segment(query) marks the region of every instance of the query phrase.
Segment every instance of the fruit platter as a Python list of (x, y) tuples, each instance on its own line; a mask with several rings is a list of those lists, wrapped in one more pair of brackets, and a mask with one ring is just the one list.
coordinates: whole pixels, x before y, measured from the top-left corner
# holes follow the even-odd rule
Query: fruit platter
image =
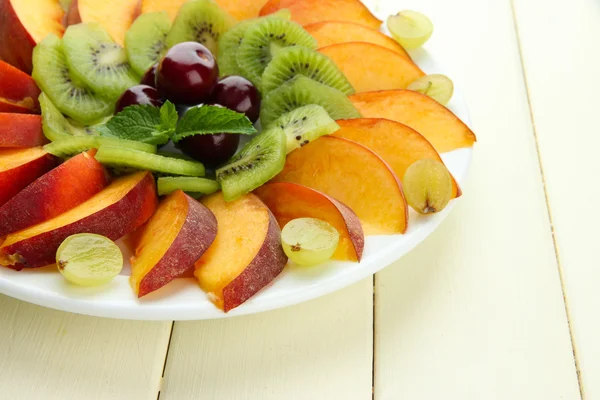
[(383, 7), (355, 0), (123, 0), (117, 3), (94, 0), (0, 0), (0, 175), (0, 293), (48, 307), (90, 315), (129, 319), (170, 320), (223, 318), (269, 310), (309, 300), (357, 282), (403, 256), (434, 231), (462, 195), (476, 137), (468, 125), (466, 109), (451, 79), (422, 47), (434, 32), (430, 18), (416, 11), (398, 9), (394, 1)]

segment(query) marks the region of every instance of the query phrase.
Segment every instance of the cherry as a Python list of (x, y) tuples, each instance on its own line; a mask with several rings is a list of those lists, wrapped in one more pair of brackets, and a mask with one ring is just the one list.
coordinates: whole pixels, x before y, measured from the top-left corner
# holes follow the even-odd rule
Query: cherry
[(261, 101), (259, 92), (251, 82), (240, 76), (228, 76), (220, 80), (215, 87), (211, 98), (211, 102), (218, 104), (237, 112), (245, 114), (250, 120), (253, 123), (257, 121), (259, 117), (260, 107)]
[(158, 64), (154, 64), (153, 66), (148, 69), (142, 78), (140, 83), (146, 85), (156, 88), (156, 72)]
[(173, 46), (159, 63), (156, 72), (156, 87), (160, 95), (175, 103), (188, 104), (199, 104), (208, 100), (217, 82), (219, 73), (217, 64), (214, 57), (206, 47), (196, 42), (183, 42)]
[(135, 105), (151, 105), (157, 107), (161, 106), (162, 102), (156, 89), (147, 85), (142, 85), (140, 84), (127, 89), (120, 97), (117, 101), (115, 108), (115, 114), (123, 110), (125, 107)]
[(234, 155), (238, 147), (240, 139), (240, 135), (236, 134), (211, 134), (188, 136), (177, 143), (177, 147), (190, 156), (200, 161), (209, 167), (215, 167), (224, 163)]

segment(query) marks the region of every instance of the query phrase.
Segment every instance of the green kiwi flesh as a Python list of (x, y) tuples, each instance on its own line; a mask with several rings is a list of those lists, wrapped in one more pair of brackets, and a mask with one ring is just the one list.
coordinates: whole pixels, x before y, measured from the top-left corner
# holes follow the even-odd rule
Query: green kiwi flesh
[(107, 166), (119, 169), (149, 170), (160, 174), (199, 177), (204, 176), (205, 169), (202, 163), (173, 158), (166, 157), (134, 149), (108, 145), (108, 146), (101, 145), (98, 150), (95, 157), (98, 161)]
[(225, 201), (232, 201), (264, 184), (278, 174), (284, 168), (286, 155), (286, 136), (283, 130), (276, 126), (257, 135), (240, 150), (227, 164), (216, 171), (217, 180), (221, 185)]
[(166, 38), (166, 43), (169, 48), (179, 43), (191, 41), (199, 42), (205, 46), (215, 55), (217, 54), (219, 37), (231, 28), (235, 23), (235, 19), (211, 0), (192, 0), (183, 4), (180, 9), (171, 29)]
[(125, 48), (128, 60), (132, 68), (137, 75), (143, 76), (149, 68), (159, 61), (166, 51), (166, 38), (171, 26), (170, 18), (166, 12), (155, 12), (140, 15), (130, 27), (125, 36)]
[(290, 20), (291, 14), (288, 9), (281, 9), (274, 13), (264, 17), (243, 21), (236, 24), (229, 30), (220, 36), (218, 44), (218, 57), (219, 69), (221, 76), (236, 75), (243, 75), (243, 72), (237, 62), (237, 51), (241, 43), (246, 30), (256, 22), (266, 18), (278, 18), (286, 20)]
[(32, 57), (33, 61), (33, 70), (32, 75), (38, 85), (48, 98), (50, 102), (56, 106), (60, 112), (82, 123), (92, 123), (112, 113), (113, 107), (111, 103), (97, 95), (94, 91), (74, 76), (68, 68), (61, 40), (51, 33), (34, 48)]
[(339, 90), (345, 94), (350, 95), (354, 93), (354, 88), (332, 60), (326, 56), (311, 49), (297, 46), (281, 49), (267, 66), (263, 73), (261, 80), (261, 87), (264, 94), (277, 88), (287, 81), (297, 75), (303, 75), (316, 81)]
[(276, 126), (284, 130), (286, 135), (287, 149), (288, 153), (309, 143), (322, 136), (330, 134), (338, 130), (339, 126), (329, 115), (323, 107), (315, 104), (312, 104), (297, 108), (281, 116), (272, 123), (269, 127)]
[(264, 99), (261, 106), (260, 118), (262, 126), (268, 126), (279, 117), (297, 108), (310, 104), (316, 104), (322, 106), (333, 120), (344, 119), (360, 118), (360, 114), (347, 97), (340, 91), (315, 81), (302, 75), (298, 75), (271, 92)]
[(63, 43), (67, 64), (71, 73), (93, 90), (97, 94), (109, 100), (114, 101), (127, 89), (139, 83), (139, 79), (134, 73), (128, 61), (126, 50), (116, 44), (100, 24), (93, 22), (70, 25), (63, 36)]
[(244, 72), (243, 76), (249, 79), (257, 87), (261, 88), (261, 79), (263, 72), (274, 56), (280, 49), (293, 46), (303, 46), (311, 49), (315, 49), (317, 45), (315, 39), (298, 24), (294, 22), (285, 20), (278, 18), (265, 18), (251, 25), (245, 32), (237, 54), (237, 61), (239, 66)]
[(218, 182), (210, 179), (193, 177), (160, 177), (157, 181), (158, 195), (167, 195), (177, 190), (181, 190), (189, 194), (211, 194), (219, 190), (220, 186)]

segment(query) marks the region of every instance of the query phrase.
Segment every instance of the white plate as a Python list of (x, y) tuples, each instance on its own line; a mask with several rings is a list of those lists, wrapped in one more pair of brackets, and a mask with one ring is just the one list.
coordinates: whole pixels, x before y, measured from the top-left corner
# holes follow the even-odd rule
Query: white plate
[[(282, 274), (270, 285), (244, 304), (226, 314), (216, 308), (199, 288), (193, 278), (180, 278), (140, 301), (134, 297), (125, 274), (118, 277), (109, 285), (98, 288), (81, 288), (68, 284), (54, 267), (17, 271), (0, 267), (0, 293), (28, 302), (65, 311), (104, 317), (145, 320), (197, 320), (232, 317), (266, 311), (307, 301), (345, 287), (375, 273), (406, 254), (435, 230), (460, 199), (452, 201), (443, 212), (436, 215), (423, 217), (411, 211), (408, 232), (403, 235), (366, 237), (363, 260), (359, 263), (334, 262), (308, 269), (297, 268), (288, 265)], [(471, 161), (472, 149), (462, 149), (441, 155), (444, 161), (459, 184), (464, 183)], [(413, 58), (426, 73), (444, 73), (432, 57), (422, 50), (413, 54)], [(468, 125), (467, 109), (459, 93), (456, 92), (449, 108)], [(130, 253), (121, 245), (127, 260)]]

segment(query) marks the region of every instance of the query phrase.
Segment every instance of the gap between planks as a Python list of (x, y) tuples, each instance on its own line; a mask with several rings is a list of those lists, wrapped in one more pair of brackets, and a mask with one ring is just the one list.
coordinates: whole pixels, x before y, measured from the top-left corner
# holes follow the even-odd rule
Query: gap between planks
[(574, 361), (581, 400), (585, 400), (585, 392), (581, 372), (579, 366), (578, 352), (573, 333), (570, 310), (566, 293), (564, 281), (564, 275), (559, 251), (557, 243), (554, 224), (549, 199), (544, 170), (539, 147), (538, 137), (532, 105), (522, 48), (519, 27), (515, 5), (515, 0), (510, 0), (514, 28), (517, 40), (517, 45), (526, 94), (536, 151), (539, 166), (550, 227), (554, 250), (558, 268), (558, 272), (569, 332)]
[(161, 393), (163, 385), (165, 372), (170, 349), (172, 340), (175, 322), (176, 321), (172, 321), (169, 334), (169, 338), (167, 344), (163, 363), (162, 372), (159, 379), (157, 394), (157, 400), (160, 400)]

